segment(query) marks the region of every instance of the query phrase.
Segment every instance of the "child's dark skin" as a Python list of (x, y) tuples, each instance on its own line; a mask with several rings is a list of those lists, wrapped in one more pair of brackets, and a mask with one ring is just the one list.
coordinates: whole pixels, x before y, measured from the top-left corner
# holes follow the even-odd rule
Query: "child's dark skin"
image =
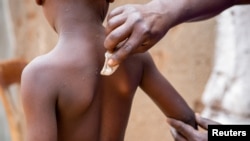
[(130, 57), (120, 65), (116, 72), (110, 76), (101, 76), (100, 72), (104, 63), (104, 55), (105, 51), (103, 45), (105, 34), (105, 30), (102, 24), (108, 9), (109, 1), (103, 0), (48, 0), (40, 1), (36, 1), (43, 6), (44, 13), (48, 21), (58, 34), (59, 38), (57, 45), (48, 53), (34, 59), (23, 71), (21, 85), (21, 93), (27, 125), (27, 137), (26, 141), (123, 141), (133, 99), (135, 92), (138, 87), (142, 88), (159, 107), (166, 116), (180, 120), (191, 125), (196, 129), (195, 117), (193, 112), (179, 94), (171, 85), (160, 73), (157, 69), (149, 53), (138, 54)]

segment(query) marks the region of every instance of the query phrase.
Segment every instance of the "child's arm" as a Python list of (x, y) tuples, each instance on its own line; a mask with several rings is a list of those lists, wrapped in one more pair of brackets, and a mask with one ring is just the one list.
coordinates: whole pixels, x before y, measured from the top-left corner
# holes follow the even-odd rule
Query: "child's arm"
[(26, 121), (26, 136), (26, 141), (57, 141), (57, 130), (56, 123), (55, 102), (55, 97), (52, 96), (51, 91), (51, 87), (50, 82), (45, 78), (49, 78), (43, 74), (47, 74), (40, 68), (42, 67), (32, 65), (25, 68), (22, 75), (21, 86), (21, 97), (24, 110), (24, 113)]
[(143, 78), (140, 86), (158, 106), (164, 113), (167, 117), (169, 117), (177, 119), (189, 124), (195, 128), (196, 128), (195, 116), (194, 113), (185, 101), (179, 94), (172, 86), (163, 76), (158, 70), (155, 65), (151, 57), (149, 57), (151, 56), (145, 57), (144, 61), (145, 61), (144, 65), (144, 69)]

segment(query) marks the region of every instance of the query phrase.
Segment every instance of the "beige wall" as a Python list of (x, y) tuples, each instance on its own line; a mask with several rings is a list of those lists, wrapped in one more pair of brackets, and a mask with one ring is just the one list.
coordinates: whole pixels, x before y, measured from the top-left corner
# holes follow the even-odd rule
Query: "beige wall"
[(14, 22), (14, 32), (17, 38), (16, 39), (16, 51), (15, 53), (17, 56), (24, 57), (30, 60), (36, 56), (47, 52), (54, 46), (56, 42), (57, 36), (55, 33), (46, 21), (42, 12), (42, 8), (40, 6), (36, 5), (35, 0), (9, 0), (10, 4), (10, 8), (12, 12), (12, 19)]
[[(158, 66), (161, 71), (181, 94), (187, 101), (190, 106), (196, 110), (197, 100), (199, 101), (209, 74), (211, 70), (213, 50), (214, 46), (214, 27), (215, 23), (213, 19), (211, 20), (193, 24), (183, 24), (173, 29), (150, 51)], [(34, 2), (34, 0), (10, 0), (13, 19), (14, 20), (16, 40), (16, 55), (25, 57), (31, 59), (37, 55), (45, 53), (51, 49), (55, 43), (57, 38), (56, 34), (53, 32), (44, 19), (41, 9)], [(166, 141), (170, 137), (168, 124), (165, 124), (165, 118), (160, 111), (154, 104), (145, 94), (138, 90), (135, 99), (126, 136), (126, 141), (136, 141), (140, 140), (149, 141)], [(110, 9), (122, 4), (134, 2), (131, 0), (120, 0), (111, 5)], [(138, 0), (137, 3), (141, 3), (146, 2), (146, 0)]]

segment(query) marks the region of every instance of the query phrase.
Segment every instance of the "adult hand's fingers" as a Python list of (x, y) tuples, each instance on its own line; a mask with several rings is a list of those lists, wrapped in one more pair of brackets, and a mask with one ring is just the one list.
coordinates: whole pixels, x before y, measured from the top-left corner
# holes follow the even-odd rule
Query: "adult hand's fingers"
[(143, 20), (144, 18), (142, 14), (138, 11), (138, 5), (132, 5), (134, 6), (127, 5), (129, 6), (124, 6), (125, 9), (121, 8), (113, 12), (108, 20), (109, 20), (107, 26), (106, 31), (107, 29), (107, 36), (104, 42), (104, 47), (109, 51), (113, 53), (108, 64), (111, 66), (114, 66), (120, 63), (125, 59), (131, 54), (141, 52), (143, 52), (150, 48), (154, 44), (157, 42), (150, 38), (150, 33), (151, 27)]
[(115, 16), (119, 15), (119, 14), (123, 13), (125, 7), (124, 6), (120, 6), (116, 8), (111, 11), (110, 10), (110, 14), (109, 12), (107, 16), (107, 21), (108, 21)]
[(197, 130), (194, 129), (194, 128), (187, 124), (182, 122), (182, 121), (177, 120), (170, 118), (168, 118), (167, 121), (174, 129), (175, 127), (175, 130), (186, 138), (188, 139), (192, 139), (195, 135), (197, 131)]
[[(150, 48), (156, 43), (165, 35), (168, 30), (167, 22), (165, 16), (160, 11), (158, 14), (156, 8), (152, 10), (152, 6), (148, 5), (147, 6), (143, 5), (138, 5), (127, 5), (116, 9), (112, 11), (108, 19), (107, 29), (107, 36), (104, 42), (104, 46), (108, 51), (113, 53), (108, 63), (110, 66), (114, 66), (120, 63), (130, 55), (135, 53), (144, 52)], [(126, 41), (122, 44), (119, 44), (124, 41)]]
[(106, 34), (108, 35), (114, 30), (118, 27), (125, 23), (127, 18), (122, 15), (119, 15), (115, 16), (109, 20), (107, 22), (105, 30)]
[(120, 26), (115, 29), (109, 34), (107, 36), (105, 40), (104, 41), (104, 46), (108, 51), (113, 52), (118, 48), (118, 45), (130, 36), (132, 31), (132, 27), (129, 22), (125, 23), (124, 23)]
[(202, 128), (207, 130), (208, 129), (208, 125), (216, 125), (221, 124), (215, 121), (213, 121), (209, 119), (201, 117), (199, 114), (196, 114), (196, 121), (199, 125), (201, 128), (202, 126)]
[(113, 52), (119, 43), (123, 41), (131, 34), (132, 28), (132, 27), (129, 22), (126, 22), (127, 18), (127, 16), (121, 12), (123, 11), (121, 7), (120, 9), (119, 7), (115, 9), (114, 8), (115, 12), (111, 11), (112, 15), (107, 19), (106, 32), (107, 35), (104, 41), (104, 46), (108, 51)]
[(108, 14), (107, 18), (106, 33), (108, 34), (114, 29), (120, 25), (121, 25), (126, 21), (127, 17), (128, 16), (124, 14), (124, 6), (119, 6), (121, 7), (118, 7), (113, 10)]
[(184, 137), (177, 132), (174, 128), (171, 128), (170, 130), (171, 134), (173, 137), (175, 141), (187, 141)]
[[(145, 40), (145, 36), (142, 35), (135, 29), (134, 30), (132, 34), (128, 39), (117, 46), (117, 48), (113, 53), (113, 54), (109, 59), (108, 65), (113, 66), (114, 66), (121, 63), (124, 60), (131, 54), (136, 52), (137, 48), (142, 45), (143, 41)], [(139, 39), (138, 36), (140, 35), (142, 36)]]
[(135, 25), (142, 19), (139, 19), (144, 17), (139, 17), (138, 19), (137, 15), (138, 11), (136, 11), (136, 5), (130, 6), (132, 5), (126, 5), (117, 8), (111, 11), (107, 19), (106, 32), (107, 36), (104, 41), (104, 46), (108, 51), (113, 52), (114, 52), (118, 45), (126, 39), (130, 37), (135, 31), (132, 31), (135, 29)]

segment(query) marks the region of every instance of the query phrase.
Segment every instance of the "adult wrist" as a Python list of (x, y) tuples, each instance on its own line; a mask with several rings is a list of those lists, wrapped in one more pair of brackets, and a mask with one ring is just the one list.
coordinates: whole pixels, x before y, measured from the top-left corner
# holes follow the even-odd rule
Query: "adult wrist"
[(250, 1), (248, 0), (175, 0), (180, 2), (178, 3), (181, 7), (180, 6), (179, 17), (179, 23), (187, 22), (198, 21), (208, 19), (217, 15), (224, 10), (234, 5), (235, 5), (235, 1)]
[(156, 13), (160, 14), (164, 19), (167, 23), (169, 25), (166, 25), (170, 28), (181, 23), (185, 21), (183, 12), (185, 8), (185, 4), (186, 0), (153, 0), (146, 4), (147, 7)]

